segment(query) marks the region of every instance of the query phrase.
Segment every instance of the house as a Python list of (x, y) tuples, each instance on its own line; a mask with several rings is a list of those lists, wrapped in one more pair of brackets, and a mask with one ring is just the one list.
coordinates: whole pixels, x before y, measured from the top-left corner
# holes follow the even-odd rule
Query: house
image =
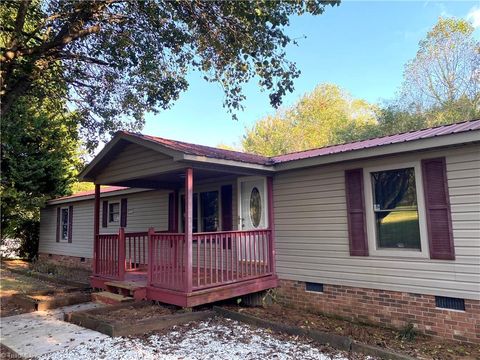
[(71, 264), (91, 266), (93, 287), (115, 290), (124, 284), (135, 285), (135, 296), (183, 306), (192, 306), (275, 288), (279, 302), (302, 308), (397, 327), (411, 323), (426, 334), (472, 342), (480, 342), (480, 119), (455, 124), (273, 157), (266, 157), (219, 149), (128, 132), (119, 132), (80, 174), (80, 179), (96, 182), (96, 191), (51, 200), (41, 212), (39, 257)]

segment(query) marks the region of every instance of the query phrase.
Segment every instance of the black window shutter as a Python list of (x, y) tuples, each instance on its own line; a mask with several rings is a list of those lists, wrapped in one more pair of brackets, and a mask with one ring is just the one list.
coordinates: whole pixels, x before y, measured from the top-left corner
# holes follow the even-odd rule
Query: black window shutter
[(126, 227), (127, 225), (127, 215), (128, 211), (127, 198), (122, 198), (121, 201), (121, 207), (120, 226), (122, 227)]
[(61, 211), (60, 207), (57, 207), (56, 212), (57, 216), (56, 231), (56, 242), (59, 242), (60, 240), (60, 223)]
[(106, 199), (102, 204), (102, 227), (106, 228), (108, 225), (108, 202)]
[(221, 213), (222, 221), (222, 231), (229, 231), (233, 230), (233, 209), (232, 205), (233, 201), (233, 189), (232, 185), (225, 185), (221, 187), (221, 203), (222, 215)]
[(68, 221), (68, 242), (71, 243), (72, 243), (73, 224), (73, 206), (69, 206)]

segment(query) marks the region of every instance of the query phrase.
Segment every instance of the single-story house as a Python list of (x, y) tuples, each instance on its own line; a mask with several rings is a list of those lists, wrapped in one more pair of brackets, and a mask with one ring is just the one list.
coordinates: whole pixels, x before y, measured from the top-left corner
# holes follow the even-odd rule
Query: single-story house
[(267, 157), (192, 144), (129, 132), (119, 132), (80, 174), (81, 180), (95, 182), (96, 190), (52, 200), (42, 209), (39, 252), (42, 259), (92, 267), (92, 286), (109, 290), (126, 282), (137, 285), (137, 296), (188, 307), (274, 288), (275, 297), (282, 303), (306, 309), (399, 328), (411, 323), (427, 334), (471, 342), (480, 342), (480, 119), (460, 123), (272, 157)]

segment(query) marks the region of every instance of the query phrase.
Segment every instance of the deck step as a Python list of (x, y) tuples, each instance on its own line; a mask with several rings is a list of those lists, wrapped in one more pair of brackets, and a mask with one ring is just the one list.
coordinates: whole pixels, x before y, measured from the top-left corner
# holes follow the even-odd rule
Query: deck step
[(144, 284), (140, 284), (135, 282), (121, 281), (112, 281), (108, 282), (104, 282), (106, 286), (111, 287), (125, 289), (130, 291), (134, 291), (141, 288), (144, 288), (145, 286)]
[(104, 292), (92, 293), (92, 297), (93, 301), (105, 304), (115, 304), (133, 301), (135, 299), (132, 297), (126, 296), (118, 294), (116, 294), (106, 291), (102, 291)]

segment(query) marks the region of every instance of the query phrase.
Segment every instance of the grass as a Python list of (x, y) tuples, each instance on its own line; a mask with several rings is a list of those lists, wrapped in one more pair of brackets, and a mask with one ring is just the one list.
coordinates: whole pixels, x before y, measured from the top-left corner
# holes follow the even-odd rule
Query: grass
[(2, 268), (0, 271), (0, 275), (1, 279), (0, 284), (0, 297), (10, 296), (19, 293), (26, 293), (31, 291), (42, 290), (54, 289), (56, 287), (54, 284), (50, 284), (31, 277), (14, 273), (11, 272)]
[(379, 240), (379, 247), (384, 248), (401, 248), (420, 249), (420, 236), (418, 216), (418, 212), (414, 211), (398, 211), (389, 213), (385, 218), (377, 221), (377, 233)]

